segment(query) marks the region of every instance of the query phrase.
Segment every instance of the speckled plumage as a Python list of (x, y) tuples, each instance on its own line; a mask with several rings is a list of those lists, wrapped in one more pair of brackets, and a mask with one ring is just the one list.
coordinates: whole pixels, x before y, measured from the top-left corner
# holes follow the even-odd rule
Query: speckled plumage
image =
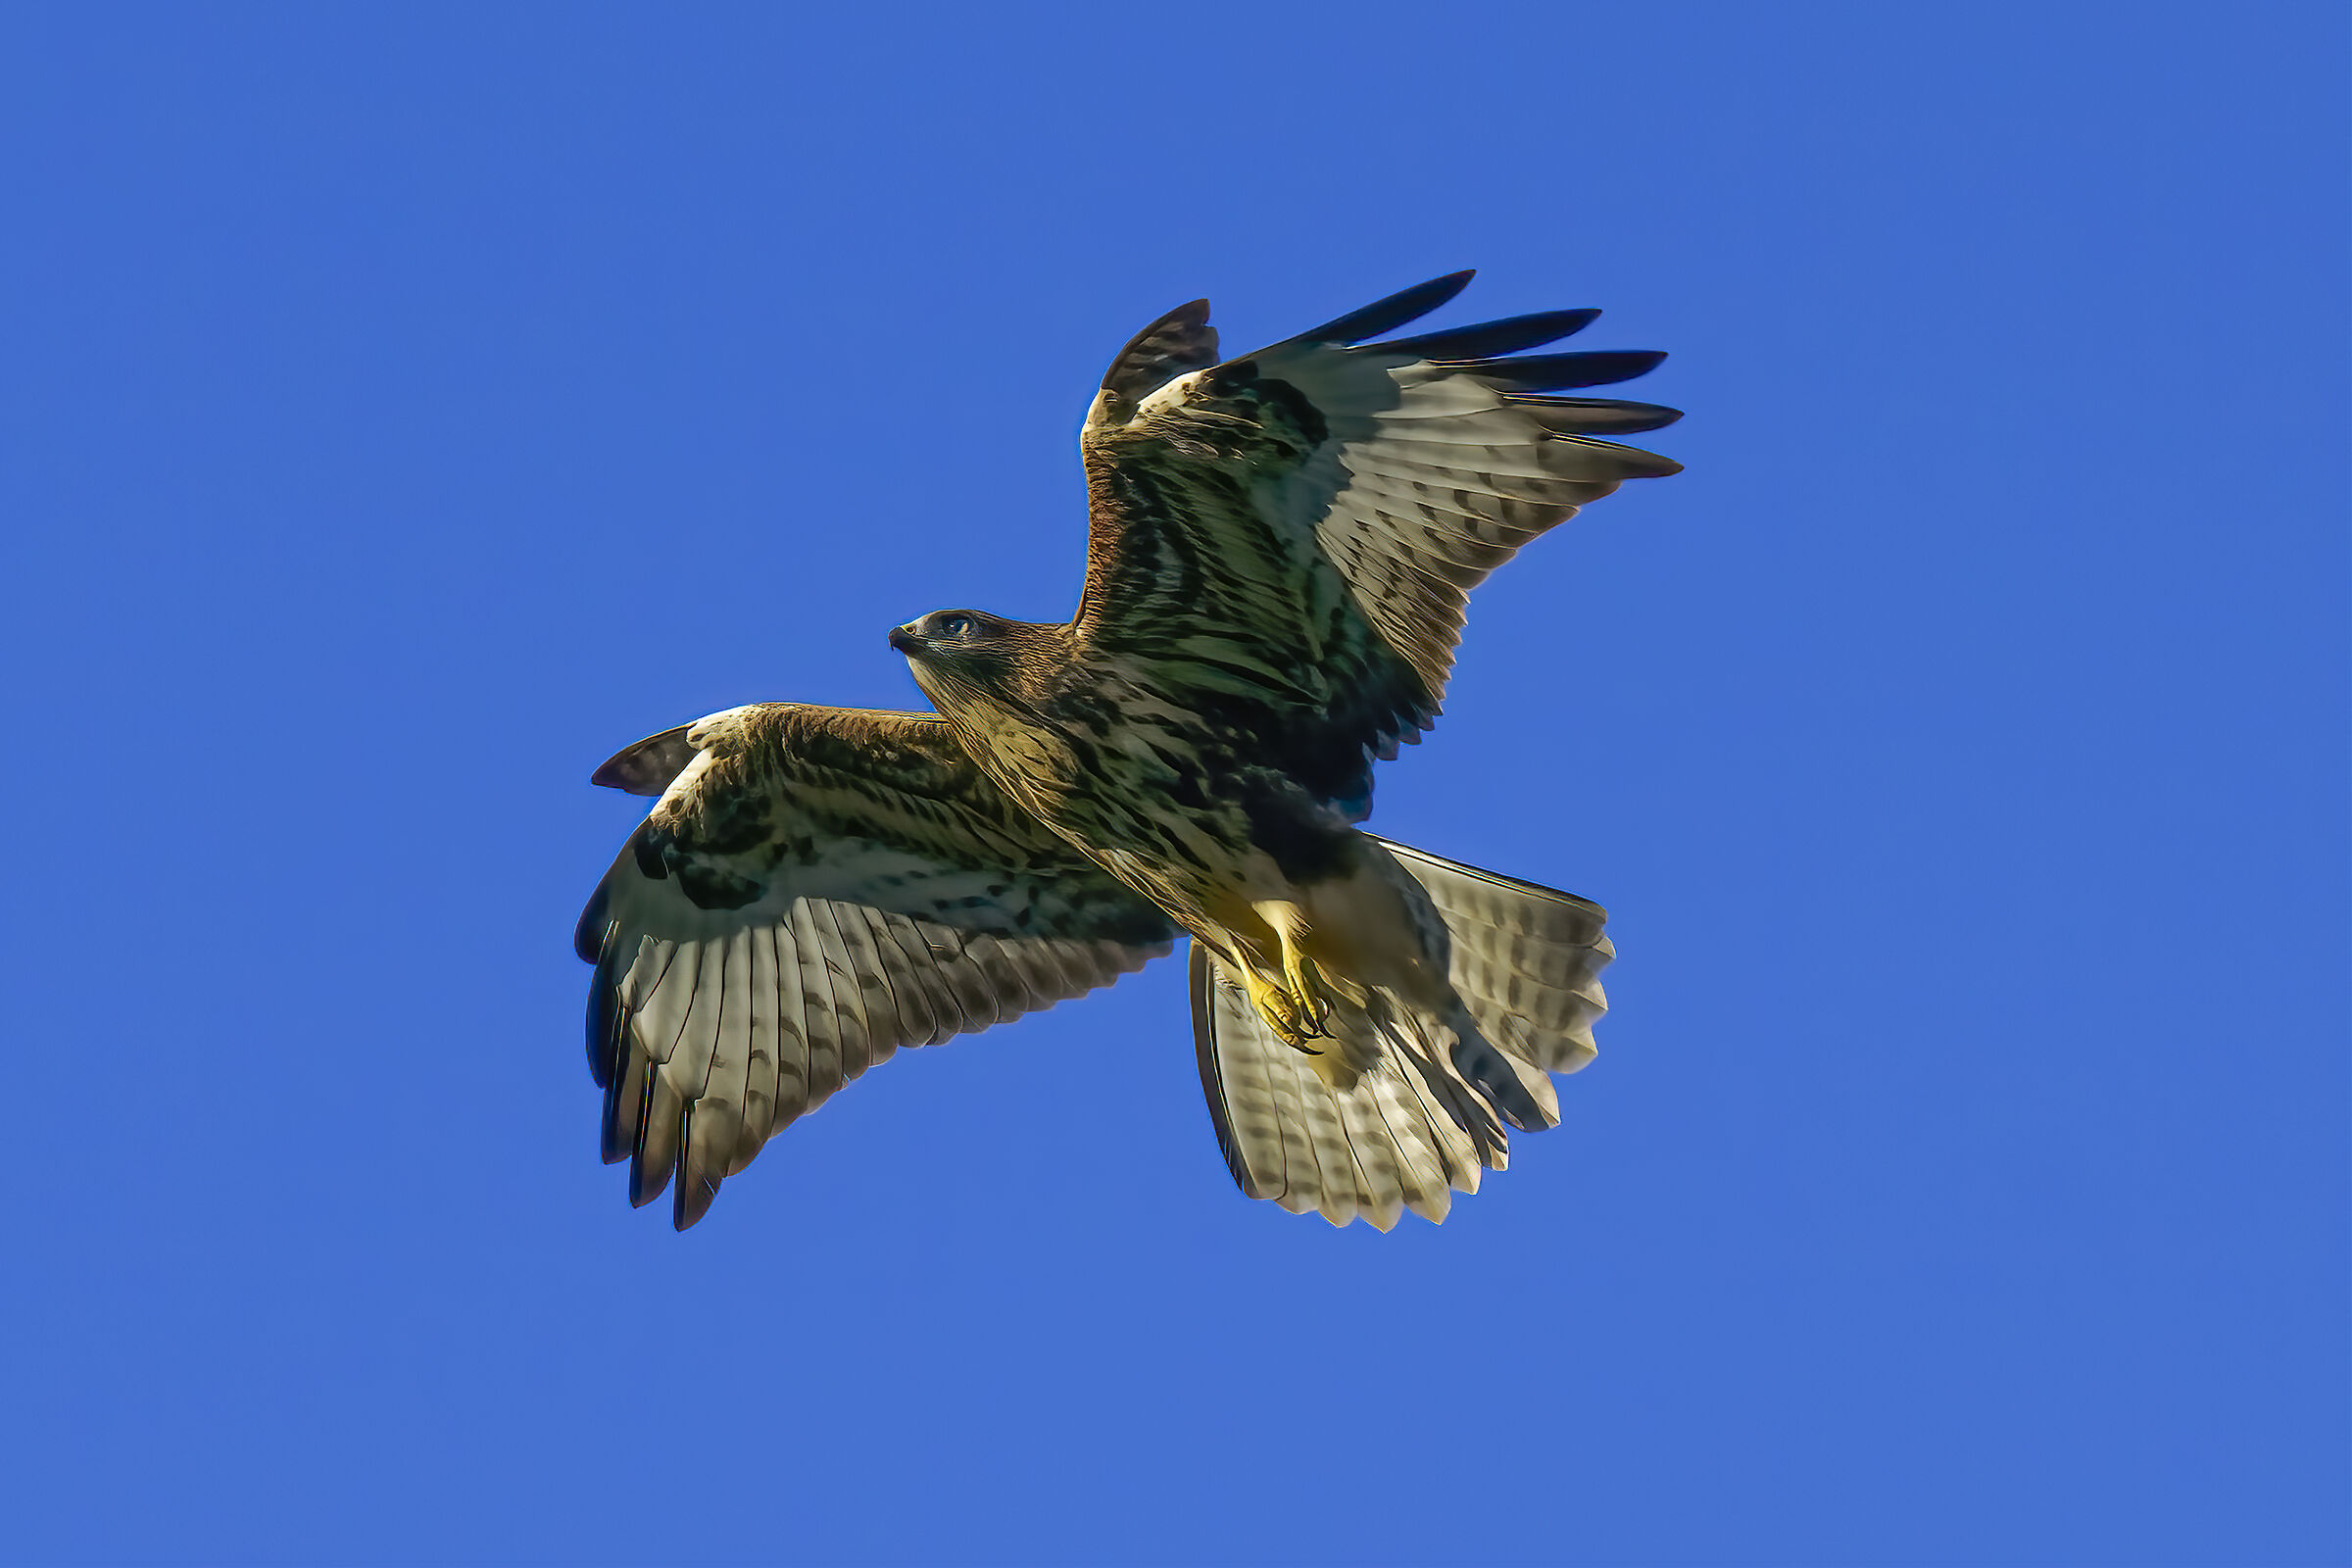
[(662, 796), (582, 916), (578, 947), (596, 964), (590, 1051), (608, 1094), (606, 1154), (632, 1159), (632, 1197), (645, 1202), (677, 1175), (677, 1223), (690, 1224), (766, 1137), (898, 1045), (929, 1043), (1078, 994), (1142, 964), (1181, 930), (1195, 938), (1196, 1043), (1221, 1144), (1245, 1192), (1387, 1228), (1404, 1206), (1434, 1217), (1505, 1154), (1502, 1125), (1548, 1126), (1558, 1115), (1547, 1076), (1589, 1060), (1608, 946), (1595, 906), (1385, 843), (1353, 827), (1371, 810), (1373, 765), (1435, 722), (1470, 589), (1523, 545), (1627, 478), (1675, 472), (1673, 463), (1598, 437), (1669, 423), (1672, 410), (1552, 393), (1640, 375), (1660, 358), (1643, 352), (1510, 357), (1583, 328), (1594, 312), (1558, 312), (1370, 344), (1459, 292), (1469, 274), (1435, 280), (1254, 354), (1220, 363), (1203, 301), (1172, 311), (1131, 341), (1105, 376), (1081, 435), (1092, 519), (1086, 590), (1069, 623), (1022, 623), (968, 611), (934, 612), (892, 633), (940, 717), (763, 704), (646, 740), (606, 764), (597, 781)]

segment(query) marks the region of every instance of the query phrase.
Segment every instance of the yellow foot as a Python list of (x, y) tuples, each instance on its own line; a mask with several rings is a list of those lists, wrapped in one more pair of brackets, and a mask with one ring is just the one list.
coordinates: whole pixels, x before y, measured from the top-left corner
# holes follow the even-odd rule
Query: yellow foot
[(1242, 977), (1252, 1005), (1276, 1037), (1291, 1048), (1311, 1054), (1316, 1054), (1308, 1042), (1325, 1036), (1324, 1023), (1328, 1016), (1328, 1004), (1320, 1014), (1311, 1013), (1289, 992), (1264, 980), (1252, 969), (1243, 967)]
[(1250, 995), (1260, 1014), (1279, 1037), (1296, 1049), (1308, 1050), (1305, 1041), (1328, 1037), (1334, 995), (1350, 996), (1352, 987), (1333, 983), (1306, 952), (1309, 925), (1303, 908), (1287, 899), (1254, 902), (1252, 908), (1277, 943), (1282, 978), (1279, 986), (1251, 976)]
[(1304, 1023), (1309, 1038), (1327, 1037), (1333, 1003), (1323, 983), (1322, 972), (1312, 959), (1306, 957), (1295, 943), (1287, 939), (1283, 942), (1284, 971), (1291, 999)]

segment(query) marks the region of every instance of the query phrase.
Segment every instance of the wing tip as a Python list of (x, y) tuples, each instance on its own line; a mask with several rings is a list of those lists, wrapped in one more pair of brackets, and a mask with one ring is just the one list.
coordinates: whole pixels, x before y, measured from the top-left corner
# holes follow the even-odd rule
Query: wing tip
[(644, 1151), (641, 1147), (632, 1151), (628, 1197), (632, 1208), (644, 1208), (660, 1199), (669, 1187), (672, 1171), (666, 1167), (657, 1169), (643, 1158)]
[(1501, 395), (1505, 405), (1524, 411), (1554, 435), (1612, 436), (1650, 432), (1675, 424), (1685, 416), (1682, 410), (1655, 404), (1624, 400), (1575, 397), (1534, 393), (1507, 392)]
[(1603, 350), (1492, 359), (1448, 368), (1486, 382), (1501, 393), (1544, 393), (1611, 384), (1638, 378), (1657, 368), (1669, 357), (1664, 350)]
[(1298, 335), (1290, 341), (1354, 344), (1382, 335), (1442, 307), (1462, 292), (1476, 275), (1476, 269), (1467, 269), (1433, 278), (1368, 304)]
[(1576, 436), (1552, 436), (1551, 441), (1602, 453), (1615, 466), (1614, 480), (1671, 477), (1684, 471), (1685, 466), (1676, 460), (1640, 448)]
[(672, 1229), (676, 1232), (686, 1232), (706, 1216), (713, 1204), (721, 1183), (720, 1179), (705, 1176), (678, 1180), (673, 1193)]
[(1598, 308), (1573, 308), (1539, 312), (1399, 339), (1363, 345), (1366, 352), (1413, 354), (1440, 366), (1462, 368), (1541, 346), (1580, 333), (1600, 318)]

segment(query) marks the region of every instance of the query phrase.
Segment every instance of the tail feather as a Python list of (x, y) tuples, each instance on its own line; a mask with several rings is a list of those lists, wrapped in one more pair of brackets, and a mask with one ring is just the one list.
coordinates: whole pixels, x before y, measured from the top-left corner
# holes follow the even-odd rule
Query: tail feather
[(1598, 1051), (1591, 1031), (1607, 1006), (1598, 974), (1615, 955), (1604, 929), (1607, 911), (1588, 900), (1452, 861), (1383, 839), (1386, 849), (1426, 892), (1444, 919), (1451, 941), (1449, 979), (1484, 1037), (1506, 1054), (1547, 1073), (1571, 1073), (1590, 1063)]
[(1482, 1165), (1500, 1166), (1500, 1134), (1484, 1101), (1455, 1077), (1440, 1042), (1407, 1033), (1391, 1042), (1371, 1011), (1342, 1001), (1329, 1018), (1330, 1050), (1312, 1056), (1275, 1039), (1250, 1004), (1238, 978), (1198, 942), (1191, 956), (1196, 1045), (1204, 1093), (1229, 1170), (1246, 1196), (1273, 1200), (1293, 1213), (1317, 1212), (1337, 1226), (1358, 1217), (1388, 1231), (1406, 1208), (1441, 1221), (1450, 1203), (1449, 1188), (1475, 1192)]
[(1361, 1004), (1342, 1000), (1326, 1024), (1331, 1036), (1312, 1054), (1288, 1047), (1272, 1034), (1223, 961), (1196, 941), (1191, 955), (1195, 1035), (1204, 1093), (1229, 1169), (1245, 1194), (1344, 1226), (1357, 1217), (1386, 1232), (1407, 1208), (1436, 1223), (1447, 1216), (1453, 1192), (1477, 1192), (1482, 1171), (1507, 1165), (1507, 1125), (1526, 1132), (1557, 1125), (1560, 1110), (1549, 1073), (1575, 1071), (1595, 1055), (1591, 1029), (1606, 1006), (1597, 974), (1613, 956), (1601, 908), (1584, 900), (1379, 841), (1424, 894), (1449, 939), (1448, 979), (1458, 1001), (1440, 1014), (1374, 986)]

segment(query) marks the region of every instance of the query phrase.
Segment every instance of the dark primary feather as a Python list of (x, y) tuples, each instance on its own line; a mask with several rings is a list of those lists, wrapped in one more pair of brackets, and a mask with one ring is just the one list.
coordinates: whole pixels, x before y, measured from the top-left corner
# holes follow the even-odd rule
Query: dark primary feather
[(1550, 311), (1383, 343), (1366, 341), (1442, 306), (1469, 280), (1467, 272), (1435, 279), (1251, 355), (1170, 376), (1135, 404), (1098, 404), (1083, 436), (1091, 504), (1089, 569), (1074, 631), (1080, 654), (1191, 707), (1203, 732), (1240, 736), (1320, 799), (1352, 817), (1369, 807), (1371, 761), (1415, 739), (1438, 715), (1470, 590), (1525, 544), (1627, 479), (1678, 472), (1673, 461), (1595, 437), (1660, 427), (1679, 416), (1656, 405), (1546, 395), (1640, 376), (1663, 358), (1643, 350), (1508, 357), (1583, 328), (1594, 312)]
[(1510, 394), (1504, 400), (1513, 407), (1522, 410), (1545, 429), (1560, 434), (1632, 434), (1662, 428), (1681, 419), (1682, 411), (1655, 405), (1629, 401), (1550, 396), (1540, 394)]
[(1471, 368), (1471, 373), (1510, 389), (1531, 392), (1545, 392), (1609, 384), (1639, 377), (1656, 368), (1667, 356), (1658, 351), (1601, 351), (1558, 354), (1494, 361)]
[(1288, 340), (1297, 343), (1354, 344), (1387, 333), (1439, 308), (1458, 295), (1475, 276), (1475, 270), (1466, 270), (1411, 287), (1347, 314)]
[(633, 745), (598, 773), (599, 780), (662, 792), (582, 912), (574, 947), (596, 966), (585, 1024), (592, 1075), (605, 1090), (604, 1157), (631, 1162), (631, 1200), (642, 1204), (674, 1187), (674, 1223), (690, 1226), (771, 1135), (902, 1047), (936, 1044), (1097, 989), (1166, 951), (1174, 930), (1166, 916), (1005, 801), (936, 716), (760, 704)]
[(1601, 314), (1592, 308), (1540, 313), (1380, 344), (1381, 351), (1436, 361), (1480, 359), (1516, 353), (1569, 336), (1591, 324)]

